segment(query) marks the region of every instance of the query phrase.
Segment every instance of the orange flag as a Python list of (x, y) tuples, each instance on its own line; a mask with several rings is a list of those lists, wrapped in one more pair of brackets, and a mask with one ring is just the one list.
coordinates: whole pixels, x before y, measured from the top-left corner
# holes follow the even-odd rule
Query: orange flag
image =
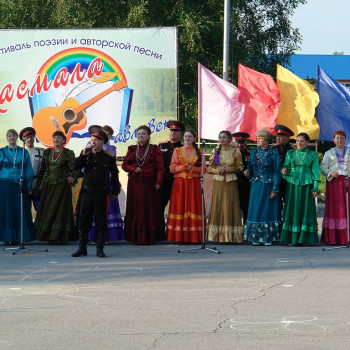
[(239, 64), (238, 87), (240, 91), (239, 99), (245, 106), (245, 112), (243, 121), (240, 127), (240, 131), (250, 133), (250, 140), (256, 140), (255, 131), (262, 129), (268, 129), (272, 134), (274, 131), (274, 125), (276, 124), (276, 120), (280, 103), (280, 96), (278, 88), (272, 77), (269, 75), (258, 72)]

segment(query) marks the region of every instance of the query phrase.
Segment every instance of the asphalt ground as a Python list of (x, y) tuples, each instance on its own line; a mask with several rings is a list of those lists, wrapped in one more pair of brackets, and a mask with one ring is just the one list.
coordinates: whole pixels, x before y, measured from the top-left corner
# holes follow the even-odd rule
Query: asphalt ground
[[(248, 244), (232, 245), (215, 245), (221, 254), (204, 249), (178, 253), (179, 249), (200, 248), (200, 245), (180, 245), (166, 242), (148, 246), (135, 246), (122, 241), (105, 247), (107, 258), (96, 258), (94, 246), (88, 246), (88, 257), (73, 258), (69, 255), (76, 249), (76, 244), (60, 246), (47, 245), (34, 242), (15, 255), (0, 248), (0, 349), (233, 349), (348, 349), (350, 345), (350, 249), (346, 248), (322, 251), (329, 246), (322, 245), (295, 247), (280, 245), (254, 247)], [(27, 248), (48, 249), (48, 252), (31, 250)]]

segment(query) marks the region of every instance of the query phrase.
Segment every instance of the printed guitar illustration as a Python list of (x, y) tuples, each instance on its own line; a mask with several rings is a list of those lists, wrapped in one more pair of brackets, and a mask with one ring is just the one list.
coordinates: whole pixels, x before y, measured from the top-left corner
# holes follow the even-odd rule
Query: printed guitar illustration
[(115, 83), (109, 88), (90, 99), (82, 104), (81, 104), (74, 98), (67, 98), (60, 107), (44, 107), (36, 112), (33, 118), (33, 127), (36, 131), (36, 136), (44, 146), (53, 148), (52, 135), (55, 131), (61, 131), (67, 136), (66, 144), (68, 143), (72, 135), (73, 131), (85, 128), (87, 124), (87, 119), (85, 113), (85, 109), (89, 107), (113, 91), (118, 91), (127, 87), (126, 81), (122, 80)]

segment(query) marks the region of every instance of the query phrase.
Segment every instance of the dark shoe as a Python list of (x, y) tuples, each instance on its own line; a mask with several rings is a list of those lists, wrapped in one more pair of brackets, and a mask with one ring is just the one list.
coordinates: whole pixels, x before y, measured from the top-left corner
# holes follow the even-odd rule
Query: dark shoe
[(106, 256), (103, 250), (103, 246), (97, 246), (96, 249), (96, 256), (102, 258), (106, 257)]
[(75, 252), (71, 254), (72, 257), (76, 257), (85, 256), (87, 255), (87, 250), (86, 246), (84, 247), (79, 247)]

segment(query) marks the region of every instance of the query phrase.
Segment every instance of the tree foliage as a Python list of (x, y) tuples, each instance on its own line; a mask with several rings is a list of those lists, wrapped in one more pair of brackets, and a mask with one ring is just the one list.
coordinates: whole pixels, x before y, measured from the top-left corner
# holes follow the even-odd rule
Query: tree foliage
[[(201, 63), (218, 75), (222, 76), (224, 0), (170, 0), (164, 1), (152, 0), (0, 0), (1, 15), (0, 28), (112, 28), (166, 26), (177, 26), (179, 30), (180, 113), (180, 117), (188, 126), (196, 127), (197, 105), (197, 63)], [(275, 75), (276, 63), (286, 64), (294, 50), (298, 49), (301, 39), (299, 31), (291, 26), (290, 17), (298, 6), (306, 2), (306, 0), (231, 0), (230, 45), (230, 81), (237, 83), (237, 64), (241, 63), (259, 71)]]

